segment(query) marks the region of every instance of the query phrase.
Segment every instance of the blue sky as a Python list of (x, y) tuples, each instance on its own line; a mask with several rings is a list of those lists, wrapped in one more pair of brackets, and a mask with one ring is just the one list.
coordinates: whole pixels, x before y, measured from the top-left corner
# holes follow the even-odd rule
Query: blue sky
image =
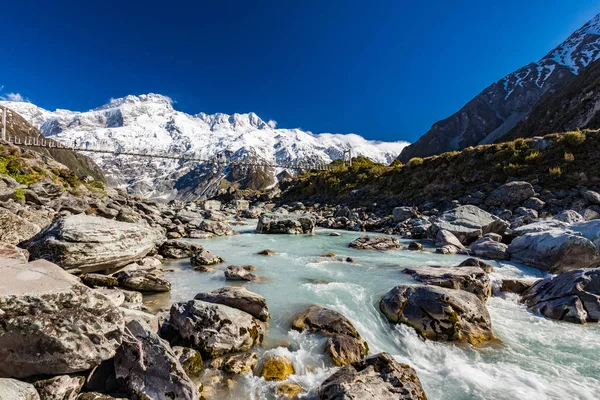
[(175, 108), (187, 112), (255, 112), (265, 120), (275, 119), (281, 127), (298, 127), (315, 132), (357, 133), (371, 139), (416, 141), (435, 122), (450, 115), (488, 85), (528, 62), (536, 61), (600, 11), (600, 0), (452, 1), (259, 0), (179, 1), (36, 1), (22, 0), (2, 3), (0, 46), (0, 85), (5, 93), (18, 93), (38, 105), (48, 109), (86, 110), (106, 103), (110, 98), (153, 92), (169, 96), (176, 101)]

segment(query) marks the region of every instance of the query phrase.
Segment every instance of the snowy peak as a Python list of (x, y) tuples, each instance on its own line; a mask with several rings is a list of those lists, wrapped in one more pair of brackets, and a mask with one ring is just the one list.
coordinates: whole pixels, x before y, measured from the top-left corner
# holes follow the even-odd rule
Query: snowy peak
[(235, 113), (231, 115), (220, 113), (212, 114), (212, 115), (201, 112), (195, 115), (195, 117), (206, 123), (212, 131), (227, 129), (238, 130), (263, 129), (268, 129), (271, 127), (253, 112), (242, 114)]
[(173, 110), (173, 102), (170, 97), (158, 94), (150, 93), (149, 94), (133, 95), (129, 95), (122, 98), (110, 99), (109, 103), (105, 105), (99, 107), (93, 110), (103, 110), (113, 108), (117, 108), (126, 105), (133, 107), (138, 107), (138, 106), (151, 104), (164, 107), (168, 109)]
[(599, 43), (600, 35), (600, 13), (575, 32), (565, 41), (546, 55), (539, 63), (542, 64), (548, 64), (552, 62), (569, 68), (574, 74), (578, 74), (581, 69), (586, 67), (599, 57), (600, 47)]

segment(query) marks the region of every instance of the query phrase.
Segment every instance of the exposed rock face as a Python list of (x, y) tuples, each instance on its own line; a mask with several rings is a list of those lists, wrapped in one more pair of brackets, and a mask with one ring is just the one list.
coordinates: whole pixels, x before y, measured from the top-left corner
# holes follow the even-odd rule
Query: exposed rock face
[(268, 381), (282, 381), (295, 372), (294, 368), (291, 362), (288, 358), (282, 356), (276, 355), (269, 355), (264, 359), (261, 375), (263, 377)]
[(573, 232), (554, 229), (543, 232), (528, 233), (514, 239), (509, 246), (509, 251), (511, 255), (511, 260), (538, 268), (553, 273), (559, 273), (579, 268), (594, 267), (600, 263), (600, 254), (593, 242), (586, 238), (578, 235)]
[(414, 369), (407, 365), (396, 362), (392, 356), (387, 353), (380, 353), (342, 368), (324, 381), (319, 390), (319, 398), (323, 400), (364, 399), (393, 400), (427, 400), (419, 379)]
[(432, 225), (430, 228), (430, 233), (432, 237), (436, 237), (438, 230), (447, 230), (456, 236), (463, 244), (467, 244), (472, 241), (479, 238), (487, 233), (496, 233), (502, 235), (508, 226), (508, 223), (498, 218), (475, 206), (469, 205), (464, 205), (448, 211), (444, 213), (440, 216), (432, 220)]
[(120, 345), (124, 327), (123, 317), (116, 307), (107, 297), (81, 284), (78, 279), (56, 265), (44, 260), (37, 260), (28, 264), (0, 259), (0, 319), (0, 376), (26, 377), (38, 374), (65, 374), (87, 370), (114, 356), (116, 349)]
[(263, 341), (265, 329), (265, 325), (247, 313), (221, 304), (215, 304), (197, 300), (176, 303), (171, 307), (169, 323), (178, 331), (179, 336), (200, 352), (205, 358), (214, 358), (229, 353), (246, 351)]
[(5, 209), (0, 208), (0, 242), (16, 245), (22, 241), (29, 239), (38, 233), (41, 229), (40, 227), (32, 223)]
[(66, 375), (62, 375), (56, 377), (35, 382), (34, 386), (38, 392), (41, 400), (76, 400), (78, 395), (82, 388), (85, 381), (85, 376), (77, 376), (73, 377)]
[(522, 299), (530, 309), (549, 318), (575, 323), (583, 324), (587, 322), (600, 322), (600, 267), (592, 269), (579, 269), (565, 272), (555, 276), (538, 281), (524, 293)]
[(403, 271), (409, 274), (416, 280), (423, 283), (457, 290), (464, 290), (474, 294), (484, 301), (487, 297), (491, 296), (492, 290), (491, 282), (486, 272), (478, 266), (462, 266), (454, 267), (432, 266), (421, 266), (413, 268), (407, 268)]
[(469, 250), (470, 253), (477, 256), (492, 259), (506, 260), (510, 258), (507, 245), (503, 243), (496, 241), (489, 237), (483, 237), (470, 245)]
[(65, 217), (58, 219), (22, 245), (28, 249), (32, 258), (41, 258), (55, 263), (67, 270), (82, 272), (92, 272), (105, 270), (126, 265), (143, 257), (161, 241), (161, 231), (140, 225), (111, 220), (82, 214)]
[(535, 192), (532, 185), (530, 183), (522, 181), (514, 181), (505, 184), (499, 187), (490, 193), (485, 200), (485, 204), (489, 206), (508, 206), (518, 204), (534, 196)]
[(477, 344), (494, 339), (491, 326), (491, 319), (483, 302), (474, 294), (461, 290), (457, 290), (425, 285), (399, 285), (383, 296), (380, 302), (380, 309), (390, 322), (407, 324), (412, 327), (423, 337), (427, 339), (441, 341), (462, 341)]
[(167, 258), (178, 259), (191, 257), (194, 254), (198, 252), (204, 250), (202, 246), (189, 242), (183, 240), (171, 239), (163, 243), (159, 249), (159, 254)]
[(224, 272), (226, 280), (234, 280), (251, 281), (256, 279), (255, 275), (250, 272), (253, 271), (257, 268), (250, 265), (229, 265)]
[(4, 378), (0, 378), (0, 399), (5, 400), (40, 400), (39, 394), (36, 389), (32, 384), (13, 379)]
[(399, 241), (395, 238), (390, 236), (377, 236), (367, 235), (354, 240), (349, 245), (349, 247), (365, 250), (376, 250), (383, 251), (400, 249), (402, 246)]
[(227, 286), (210, 292), (200, 293), (195, 296), (195, 300), (200, 300), (211, 303), (221, 304), (238, 309), (245, 312), (262, 321), (266, 322), (270, 317), (267, 304), (264, 297), (256, 293), (250, 291), (242, 287)]
[(193, 254), (190, 259), (190, 263), (194, 266), (206, 266), (218, 264), (224, 262), (224, 259), (214, 254), (208, 250), (204, 249), (198, 251)]
[(154, 333), (144, 324), (135, 320), (127, 323), (127, 330), (134, 336), (129, 340), (125, 340), (114, 358), (116, 376), (119, 381), (127, 390), (132, 399), (165, 399), (169, 398), (180, 399), (199, 400), (200, 396), (195, 385), (186, 374), (173, 351), (167, 342)]
[(361, 337), (349, 320), (341, 314), (335, 311), (318, 306), (312, 306), (294, 318), (292, 325), (295, 329), (303, 330), (307, 329), (313, 332), (319, 332), (330, 336), (325, 347), (325, 353), (330, 356), (335, 365), (342, 366), (362, 359), (368, 352), (368, 345), (365, 340)]
[(259, 233), (284, 234), (314, 234), (314, 230), (316, 225), (316, 220), (315, 216), (309, 213), (299, 214), (266, 213), (260, 216), (257, 225), (256, 232)]

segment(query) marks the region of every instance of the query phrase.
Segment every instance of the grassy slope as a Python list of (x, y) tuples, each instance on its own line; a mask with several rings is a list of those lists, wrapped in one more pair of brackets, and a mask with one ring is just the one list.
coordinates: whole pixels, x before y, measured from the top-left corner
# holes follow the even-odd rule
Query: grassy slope
[(365, 159), (357, 159), (352, 168), (339, 165), (332, 171), (308, 173), (282, 185), (285, 201), (307, 201), (333, 203), (345, 203), (355, 206), (367, 206), (376, 202), (380, 205), (416, 204), (432, 200), (455, 199), (478, 190), (487, 192), (504, 183), (511, 177), (539, 184), (545, 189), (569, 189), (577, 186), (600, 187), (600, 133), (596, 131), (555, 134), (544, 136), (549, 147), (538, 150), (531, 139), (520, 139), (510, 142), (472, 147), (459, 152), (451, 152), (422, 159), (413, 159), (405, 165), (384, 166)]

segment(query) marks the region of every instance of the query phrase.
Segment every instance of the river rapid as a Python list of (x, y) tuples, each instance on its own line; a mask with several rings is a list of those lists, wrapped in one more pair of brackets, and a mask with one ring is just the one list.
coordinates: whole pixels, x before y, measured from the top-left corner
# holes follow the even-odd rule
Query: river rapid
[[(410, 327), (390, 325), (378, 310), (378, 299), (397, 284), (414, 282), (402, 272), (402, 268), (423, 265), (457, 265), (466, 257), (402, 250), (383, 252), (350, 249), (348, 243), (363, 234), (343, 231), (340, 237), (329, 236), (331, 230), (319, 229), (314, 236), (294, 235), (254, 235), (255, 223), (238, 227), (239, 236), (194, 241), (227, 260), (216, 267), (216, 272), (196, 272), (187, 260), (169, 262), (166, 266), (176, 270), (165, 275), (172, 283), (172, 291), (166, 295), (150, 298), (150, 304), (159, 305), (192, 299), (196, 293), (232, 284), (224, 279), (223, 270), (229, 264), (253, 264), (260, 281), (246, 283), (245, 288), (265, 296), (272, 316), (263, 345), (256, 350), (260, 357), (266, 352), (284, 355), (292, 360), (296, 372), (288, 380), (298, 383), (308, 392), (303, 398), (315, 398), (317, 389), (321, 382), (336, 370), (323, 354), (324, 338), (315, 334), (301, 333), (290, 329), (292, 317), (307, 305), (316, 304), (338, 311), (349, 319), (369, 345), (370, 353), (389, 352), (399, 361), (411, 365), (417, 372), (428, 398), (433, 400), (452, 399), (536, 399), (600, 399), (600, 325), (583, 326), (545, 319), (526, 310), (515, 295), (492, 297), (487, 302), (495, 334), (502, 343), (480, 347), (424, 341)], [(271, 399), (276, 385), (252, 374), (246, 374), (234, 379), (229, 390), (216, 393), (217, 399)], [(512, 278), (537, 278), (545, 276), (538, 270), (505, 262), (490, 262), (496, 267), (491, 279)], [(328, 252), (355, 259), (355, 263), (342, 262), (319, 257)], [(278, 252), (273, 256), (262, 256), (255, 254), (266, 248)], [(260, 361), (254, 373), (260, 372)]]

